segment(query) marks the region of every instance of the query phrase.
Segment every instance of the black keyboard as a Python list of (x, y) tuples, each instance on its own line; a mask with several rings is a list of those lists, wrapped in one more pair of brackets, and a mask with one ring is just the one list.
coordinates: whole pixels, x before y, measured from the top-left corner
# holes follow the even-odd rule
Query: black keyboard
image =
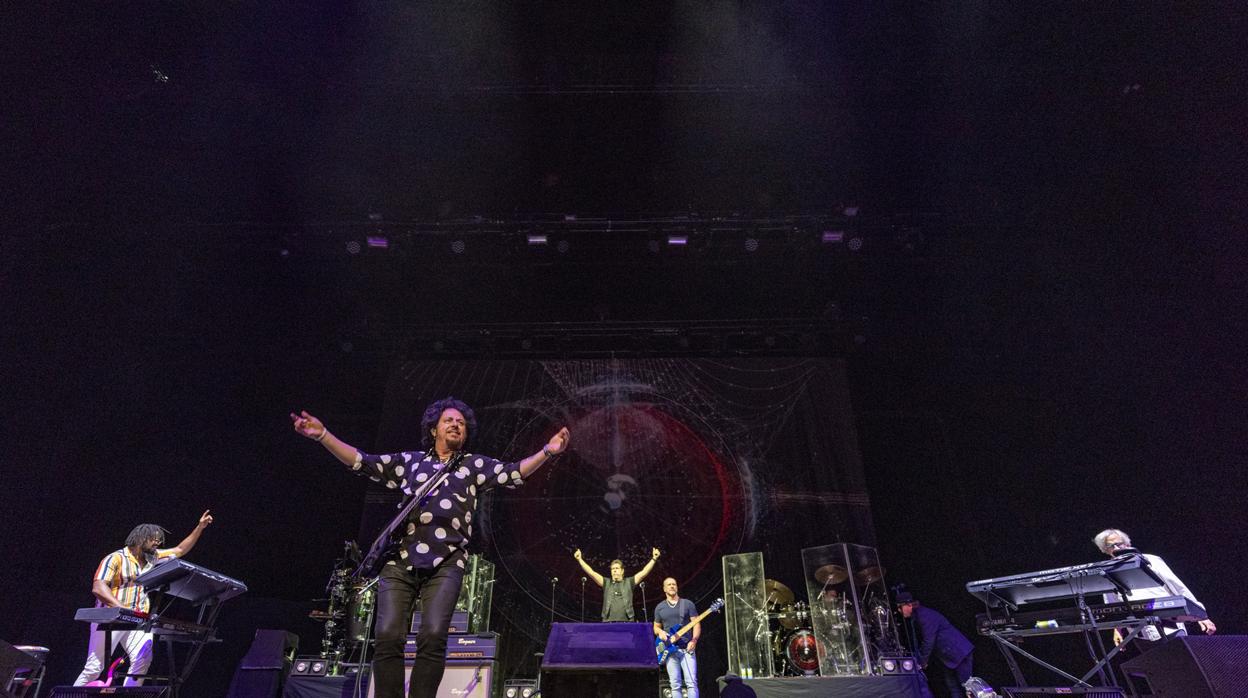
[(207, 636), (212, 628), (196, 623), (158, 616), (154, 617), (147, 613), (126, 608), (114, 607), (89, 607), (78, 609), (75, 614), (75, 620), (83, 622), (96, 623), (109, 629), (120, 630), (134, 628), (148, 629), (157, 634), (181, 636)]
[(1162, 586), (1162, 581), (1153, 573), (1144, 557), (1139, 554), (1127, 554), (1090, 563), (975, 581), (966, 583), (967, 591), (980, 599), (988, 606), (993, 608), (1005, 605), (1020, 606), (1031, 603), (1072, 598), (1081, 595), (1112, 593)]
[[(1129, 620), (1151, 617), (1178, 622), (1193, 622), (1207, 618), (1204, 609), (1184, 597), (1168, 596), (1149, 599), (1142, 599), (1103, 604), (1089, 605), (1088, 610), (1092, 619), (1098, 624), (1110, 625)], [(1077, 607), (1072, 606), (1041, 611), (1019, 612), (996, 616), (981, 613), (977, 617), (977, 628), (980, 634), (986, 635), (995, 631), (1022, 630), (1030, 629), (1059, 631), (1072, 626), (1082, 626), (1086, 620)]]

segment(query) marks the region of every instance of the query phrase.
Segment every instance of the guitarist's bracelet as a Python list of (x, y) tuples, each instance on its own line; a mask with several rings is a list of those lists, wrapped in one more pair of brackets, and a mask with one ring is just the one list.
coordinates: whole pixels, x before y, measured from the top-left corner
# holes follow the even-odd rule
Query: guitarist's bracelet
[(553, 459), (559, 455), (550, 451), (548, 445), (543, 445), (542, 450), (543, 454), (549, 459)]
[(328, 433), (328, 429), (323, 429), (322, 433), (314, 440), (320, 444), (326, 437)]

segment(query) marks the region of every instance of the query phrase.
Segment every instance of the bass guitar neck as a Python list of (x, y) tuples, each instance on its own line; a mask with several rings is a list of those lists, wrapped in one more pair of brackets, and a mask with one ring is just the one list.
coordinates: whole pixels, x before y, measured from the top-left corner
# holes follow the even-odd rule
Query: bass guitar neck
[(673, 626), (667, 630), (668, 640), (664, 641), (661, 637), (656, 637), (656, 656), (658, 662), (661, 666), (672, 652), (682, 650), (677, 644), (681, 637), (706, 617), (722, 608), (724, 602), (721, 597), (715, 601), (703, 612), (682, 626)]

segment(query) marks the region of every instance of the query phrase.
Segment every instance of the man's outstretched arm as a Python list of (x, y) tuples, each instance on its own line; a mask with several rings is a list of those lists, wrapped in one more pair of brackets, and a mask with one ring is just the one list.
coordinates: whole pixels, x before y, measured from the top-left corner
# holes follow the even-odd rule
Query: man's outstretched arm
[(586, 562), (584, 560), (580, 549), (579, 548), (574, 551), (574, 557), (577, 561), (583, 570), (598, 586), (602, 587), (604, 584), (604, 578), (601, 574), (597, 572)]
[(214, 519), (209, 510), (205, 510), (199, 519), (198, 523), (188, 535), (174, 547), (164, 552), (169, 556), (181, 557), (189, 553), (198, 541), (204, 529), (213, 522)]
[(652, 548), (652, 554), (651, 558), (644, 567), (633, 576), (633, 580), (634, 584), (639, 584), (651, 572), (661, 554), (658, 548)]
[(290, 413), (293, 425), (296, 432), (305, 437), (320, 443), (343, 464), (354, 467), (357, 459), (358, 449), (344, 442), (329, 432), (320, 420), (305, 411), (301, 411), (298, 415)]

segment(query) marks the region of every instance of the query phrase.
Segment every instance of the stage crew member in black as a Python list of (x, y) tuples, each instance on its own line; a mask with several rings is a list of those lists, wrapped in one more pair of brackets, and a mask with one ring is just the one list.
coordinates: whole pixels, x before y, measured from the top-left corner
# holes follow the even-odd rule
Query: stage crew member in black
[(429, 404), (421, 420), (426, 450), (379, 455), (367, 454), (336, 438), (317, 418), (305, 412), (290, 415), (296, 432), (320, 443), (353, 471), (411, 496), (418, 493), (422, 497), (398, 532), (400, 538), (394, 552), (381, 568), (377, 597), (376, 641), (373, 668), (377, 698), (401, 698), (403, 694), (403, 647), (418, 600), (423, 614), (417, 636), (417, 655), (410, 678), (409, 698), (435, 698), (444, 671), (448, 629), (465, 571), (465, 559), (478, 497), (489, 488), (518, 486), (544, 463), (567, 449), (570, 436), (566, 427), (558, 431), (540, 451), (517, 462), (506, 462), (466, 451), (468, 440), (476, 428), (475, 414), (466, 404), (451, 397)]
[(895, 601), (907, 625), (912, 647), (922, 668), (926, 669), (933, 660), (937, 663), (951, 696), (965, 696), (963, 684), (971, 678), (973, 644), (953, 626), (943, 614), (923, 606), (909, 592), (901, 591), (895, 595)]
[(633, 594), (634, 586), (641, 583), (652, 570), (661, 553), (656, 547), (652, 549), (651, 558), (641, 570), (629, 577), (625, 577), (623, 562), (617, 558), (610, 563), (610, 579), (607, 580), (584, 560), (580, 548), (574, 551), (574, 557), (587, 575), (605, 591), (602, 610), (602, 621), (607, 622), (633, 622), (635, 618), (633, 603)]

